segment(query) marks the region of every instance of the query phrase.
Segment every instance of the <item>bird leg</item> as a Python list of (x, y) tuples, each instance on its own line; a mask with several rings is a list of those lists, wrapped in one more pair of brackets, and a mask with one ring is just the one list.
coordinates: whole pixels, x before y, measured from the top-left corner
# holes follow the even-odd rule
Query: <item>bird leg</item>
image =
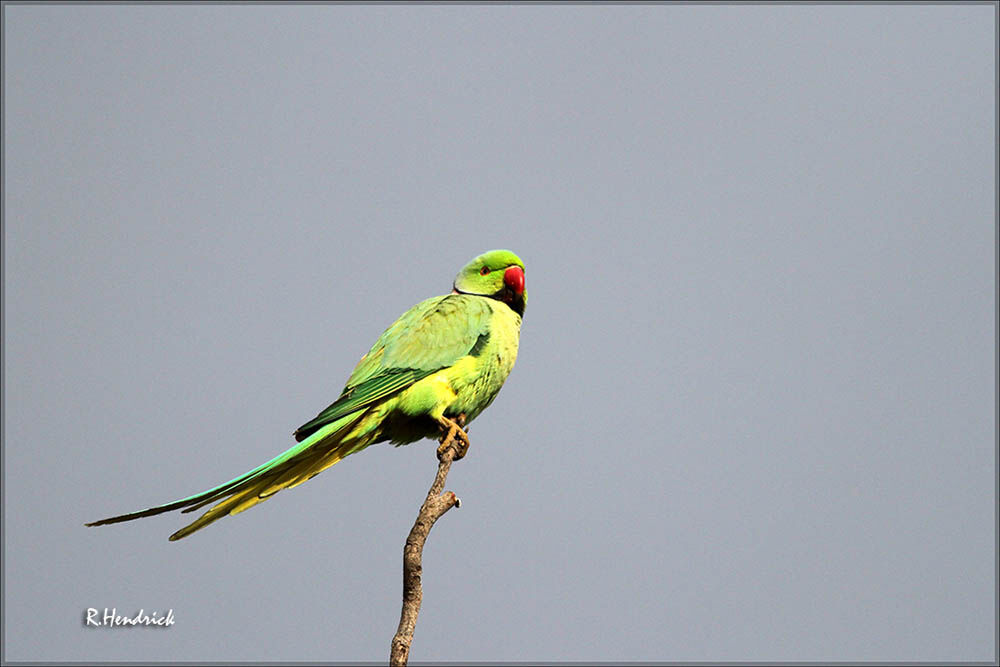
[(440, 461), (445, 450), (450, 446), (454, 446), (455, 450), (454, 461), (462, 459), (466, 454), (469, 448), (470, 444), (466, 431), (464, 430), (465, 414), (460, 414), (453, 419), (446, 417), (441, 417), (438, 422), (442, 433), (441, 443), (437, 450), (437, 455)]

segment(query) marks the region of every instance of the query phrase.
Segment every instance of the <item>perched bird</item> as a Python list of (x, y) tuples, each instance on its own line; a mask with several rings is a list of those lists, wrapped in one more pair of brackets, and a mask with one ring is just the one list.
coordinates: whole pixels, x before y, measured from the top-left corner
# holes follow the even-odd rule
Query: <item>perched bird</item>
[[(188, 513), (217, 502), (204, 515), (169, 537), (171, 541), (181, 539), (223, 517), (240, 513), (282, 490), (303, 483), (347, 456), (378, 442), (389, 441), (398, 445), (432, 437), (473, 420), (494, 400), (513, 367), (518, 349), (520, 327), (526, 301), (524, 266), (519, 257), (507, 250), (492, 250), (473, 259), (456, 276), (451, 294), (430, 298), (412, 307), (385, 331), (358, 363), (337, 400), (293, 433), (298, 444), (264, 464), (220, 486), (174, 502), (85, 524), (89, 527), (121, 522), (180, 509)], [(460, 427), (455, 432), (468, 444)]]

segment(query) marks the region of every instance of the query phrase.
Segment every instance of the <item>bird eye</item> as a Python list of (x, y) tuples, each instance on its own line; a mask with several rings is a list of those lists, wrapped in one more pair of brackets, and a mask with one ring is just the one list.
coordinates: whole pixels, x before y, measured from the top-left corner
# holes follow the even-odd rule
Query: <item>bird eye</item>
[(490, 270), (487, 266), (483, 266), (480, 271), (480, 274), (483, 276), (490, 274)]

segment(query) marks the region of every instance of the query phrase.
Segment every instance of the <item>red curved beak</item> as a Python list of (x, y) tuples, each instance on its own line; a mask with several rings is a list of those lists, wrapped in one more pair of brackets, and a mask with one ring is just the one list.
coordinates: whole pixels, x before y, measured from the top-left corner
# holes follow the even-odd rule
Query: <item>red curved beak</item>
[(525, 278), (523, 270), (517, 266), (511, 266), (504, 271), (504, 284), (516, 294), (519, 295), (523, 294), (525, 285)]

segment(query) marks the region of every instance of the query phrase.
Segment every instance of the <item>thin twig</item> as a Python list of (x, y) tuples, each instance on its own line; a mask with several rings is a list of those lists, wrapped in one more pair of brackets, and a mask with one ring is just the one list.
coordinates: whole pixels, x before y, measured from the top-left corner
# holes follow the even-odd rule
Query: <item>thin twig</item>
[(460, 501), (453, 492), (442, 493), (451, 465), (462, 446), (459, 441), (466, 434), (459, 432), (464, 424), (464, 415), (460, 415), (441, 439), (441, 445), (438, 449), (439, 466), (435, 478), (421, 507), (417, 518), (407, 537), (403, 553), (403, 600), (399, 626), (391, 644), (390, 666), (401, 667), (407, 664), (412, 640), (422, 599), (422, 550), (433, 524), (451, 508), (460, 506)]

